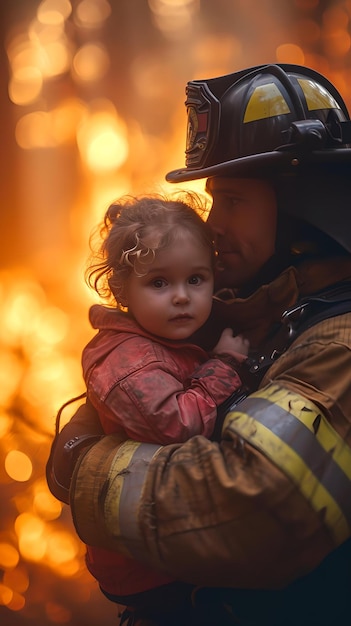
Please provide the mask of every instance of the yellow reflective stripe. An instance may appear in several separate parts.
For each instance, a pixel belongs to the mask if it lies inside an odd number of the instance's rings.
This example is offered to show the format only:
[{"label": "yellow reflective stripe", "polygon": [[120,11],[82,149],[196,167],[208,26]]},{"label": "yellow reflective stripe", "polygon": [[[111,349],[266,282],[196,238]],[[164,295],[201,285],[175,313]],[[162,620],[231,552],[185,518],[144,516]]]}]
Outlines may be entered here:
[{"label": "yellow reflective stripe", "polygon": [[328,91],[323,87],[317,83],[311,80],[307,79],[297,79],[303,92],[306,100],[307,106],[310,111],[314,110],[327,109],[340,109],[340,107],[336,101]]},{"label": "yellow reflective stripe", "polygon": [[261,398],[266,399],[290,413],[310,430],[314,436],[327,453],[331,450],[333,458],[351,480],[351,449],[333,428],[317,406],[306,398],[298,395],[276,385],[271,385],[254,395]]},{"label": "yellow reflective stripe", "polygon": [[111,464],[107,479],[109,487],[104,504],[104,513],[107,527],[111,530],[112,534],[120,536],[119,515],[116,514],[119,509],[122,490],[124,482],[124,475],[123,471],[129,464],[140,443],[129,440],[120,446]]},{"label": "yellow reflective stripe", "polygon": [[351,480],[351,468],[350,449],[344,441],[336,433],[327,420],[323,417],[317,435],[319,441],[326,451],[333,449],[333,458],[334,458],[350,480]]},{"label": "yellow reflective stripe", "polygon": [[285,473],[297,486],[316,511],[322,515],[325,523],[338,544],[350,536],[351,522],[351,483],[350,479],[351,451],[349,447],[333,429],[316,405],[301,396],[275,385],[271,385],[251,395],[239,405],[241,410],[228,413],[223,428],[236,433],[258,449]]},{"label": "yellow reflective stripe", "polygon": [[[295,417],[310,430],[327,454],[331,453],[332,458],[334,459],[345,474],[351,481],[351,450],[349,447],[324,416],[316,405],[304,399],[295,400],[300,403],[300,411],[296,410]],[[284,407],[285,403],[283,398],[280,406]],[[286,394],[286,390],[279,390],[282,392]],[[296,407],[298,410],[298,403]]]},{"label": "yellow reflective stripe", "polygon": [[122,538],[127,549],[129,538],[135,548],[135,541],[139,536],[138,511],[140,499],[147,471],[148,465],[157,452],[162,446],[140,443],[129,440],[120,446],[114,458],[111,463],[107,480],[108,488],[106,492],[104,503],[104,516],[107,529],[114,537]]},{"label": "yellow reflective stripe", "polygon": [[276,84],[272,83],[269,83],[255,88],[248,102],[245,112],[243,122],[245,123],[289,113],[290,109],[286,101]]}]

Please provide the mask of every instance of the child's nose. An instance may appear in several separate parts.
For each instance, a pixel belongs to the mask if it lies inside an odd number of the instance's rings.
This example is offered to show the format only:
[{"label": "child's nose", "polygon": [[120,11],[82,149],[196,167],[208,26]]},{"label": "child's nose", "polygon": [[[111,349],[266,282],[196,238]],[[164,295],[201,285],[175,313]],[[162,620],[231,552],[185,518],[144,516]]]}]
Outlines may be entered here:
[{"label": "child's nose", "polygon": [[175,291],[173,298],[173,303],[176,304],[184,304],[188,302],[189,300],[189,296],[187,290],[185,286],[178,286]]}]

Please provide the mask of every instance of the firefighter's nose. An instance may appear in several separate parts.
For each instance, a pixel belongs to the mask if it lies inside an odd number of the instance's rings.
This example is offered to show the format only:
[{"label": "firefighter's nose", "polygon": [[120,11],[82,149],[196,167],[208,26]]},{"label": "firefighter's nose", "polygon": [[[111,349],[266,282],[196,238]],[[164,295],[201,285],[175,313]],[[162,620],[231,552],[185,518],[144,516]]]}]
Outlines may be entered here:
[{"label": "firefighter's nose", "polygon": [[222,203],[213,200],[213,203],[208,217],[207,222],[212,230],[215,238],[217,238],[225,235],[231,223],[233,218],[231,213],[227,210],[226,210]]}]

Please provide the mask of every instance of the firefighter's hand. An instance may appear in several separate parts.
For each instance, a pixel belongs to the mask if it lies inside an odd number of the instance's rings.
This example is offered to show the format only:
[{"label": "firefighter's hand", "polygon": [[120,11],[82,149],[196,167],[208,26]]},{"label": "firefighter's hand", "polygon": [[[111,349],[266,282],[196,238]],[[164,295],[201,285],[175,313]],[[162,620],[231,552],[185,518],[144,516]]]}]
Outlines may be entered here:
[{"label": "firefighter's hand", "polygon": [[71,479],[76,463],[81,454],[102,438],[103,433],[98,416],[93,406],[87,402],[80,406],[70,420],[64,427],[60,433],[55,436],[46,468],[46,476],[49,489],[56,498],[68,504]]}]

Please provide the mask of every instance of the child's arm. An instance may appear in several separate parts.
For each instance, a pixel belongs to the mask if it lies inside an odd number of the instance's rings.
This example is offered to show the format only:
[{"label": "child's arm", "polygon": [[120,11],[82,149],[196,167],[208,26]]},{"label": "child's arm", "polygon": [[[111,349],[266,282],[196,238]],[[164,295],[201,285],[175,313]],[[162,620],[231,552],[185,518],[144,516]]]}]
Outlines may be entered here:
[{"label": "child's arm", "polygon": [[[217,406],[223,403],[233,392],[241,387],[242,383],[233,364],[217,355],[200,365],[183,381],[171,371],[157,363],[151,363],[143,369],[128,376],[110,391],[104,401],[105,418],[110,422],[109,432],[113,432],[116,421],[122,426],[130,439],[152,443],[173,443],[185,441],[196,434],[210,437],[213,431],[217,415]],[[104,430],[108,426],[105,421]]]}]

